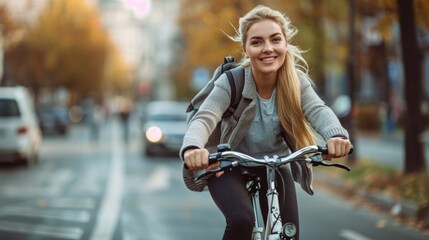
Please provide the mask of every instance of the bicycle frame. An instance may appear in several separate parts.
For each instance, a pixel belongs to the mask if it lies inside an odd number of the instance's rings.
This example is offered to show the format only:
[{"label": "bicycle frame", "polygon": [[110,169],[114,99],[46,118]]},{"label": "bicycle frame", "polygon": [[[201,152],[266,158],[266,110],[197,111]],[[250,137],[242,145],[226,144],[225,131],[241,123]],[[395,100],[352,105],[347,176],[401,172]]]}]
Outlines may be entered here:
[{"label": "bicycle frame", "polygon": [[[253,229],[252,240],[280,240],[284,234],[283,229],[284,227],[280,215],[280,209],[279,204],[278,193],[276,187],[275,188],[276,171],[272,166],[266,166],[267,176],[268,189],[266,194],[267,196],[268,212],[266,218],[266,225],[264,224],[259,198],[260,182],[259,184],[260,179],[255,177],[251,178],[247,181],[248,190],[251,197],[253,209],[255,220],[255,224]],[[289,229],[287,230],[292,231],[287,237],[293,237],[296,233],[296,229]],[[288,226],[295,227],[294,223],[288,223],[287,222]]]},{"label": "bicycle frame", "polygon": [[267,181],[268,185],[267,196],[268,208],[267,221],[265,235],[265,239],[276,240],[280,239],[281,231],[283,226],[281,221],[279,204],[278,194],[277,190],[275,186],[275,180],[276,174],[275,169],[271,168],[272,167],[267,167]]}]

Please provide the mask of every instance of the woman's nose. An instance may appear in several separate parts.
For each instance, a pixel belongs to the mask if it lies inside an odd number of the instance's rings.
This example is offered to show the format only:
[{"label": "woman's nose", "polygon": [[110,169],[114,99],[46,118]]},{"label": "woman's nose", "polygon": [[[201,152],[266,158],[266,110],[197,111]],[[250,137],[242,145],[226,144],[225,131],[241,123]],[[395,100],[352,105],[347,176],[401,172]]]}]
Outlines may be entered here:
[{"label": "woman's nose", "polygon": [[267,52],[272,51],[273,51],[273,47],[272,44],[268,43],[267,42],[264,46],[263,51],[269,51]]}]

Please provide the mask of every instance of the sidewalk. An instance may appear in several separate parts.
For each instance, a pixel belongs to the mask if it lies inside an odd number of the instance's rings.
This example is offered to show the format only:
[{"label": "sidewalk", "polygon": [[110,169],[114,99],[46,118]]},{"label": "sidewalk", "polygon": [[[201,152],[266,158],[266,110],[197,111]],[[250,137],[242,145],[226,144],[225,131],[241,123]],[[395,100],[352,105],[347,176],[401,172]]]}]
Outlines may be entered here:
[{"label": "sidewalk", "polygon": [[[403,131],[398,131],[388,136],[360,133],[355,136],[355,141],[354,145],[356,146],[355,152],[357,155],[357,159],[365,159],[383,164],[394,168],[400,170],[404,169],[405,154],[404,139],[404,135]],[[414,202],[402,200],[396,200],[384,193],[367,191],[365,188],[353,189],[345,189],[343,182],[345,180],[338,176],[333,176],[324,172],[316,171],[315,177],[320,179],[329,187],[355,198],[363,199],[371,204],[376,206],[392,217],[399,217],[418,220],[417,219],[419,209],[418,205]],[[426,168],[429,172],[429,131],[426,131],[423,135],[426,164]],[[429,228],[429,212],[423,213],[422,224],[425,225],[425,230]]]},{"label": "sidewalk", "polygon": [[[358,132],[355,137],[355,142],[353,143],[356,147],[356,153],[358,158],[362,158],[372,160],[400,170],[404,170],[405,156],[405,152],[404,131],[398,130],[393,133],[389,135],[380,135],[364,133]],[[426,168],[429,172],[429,131],[426,131],[423,135],[423,139],[424,145],[423,147],[426,161]]]},{"label": "sidewalk", "polygon": [[[396,143],[403,143],[404,141],[405,135],[404,130],[400,129],[398,129],[393,132],[389,134],[385,133],[379,134],[369,134],[361,133],[361,132],[357,134],[358,137],[362,137],[375,138],[386,141]],[[427,149],[429,146],[429,130],[427,130],[422,134],[422,138],[425,146]]]}]

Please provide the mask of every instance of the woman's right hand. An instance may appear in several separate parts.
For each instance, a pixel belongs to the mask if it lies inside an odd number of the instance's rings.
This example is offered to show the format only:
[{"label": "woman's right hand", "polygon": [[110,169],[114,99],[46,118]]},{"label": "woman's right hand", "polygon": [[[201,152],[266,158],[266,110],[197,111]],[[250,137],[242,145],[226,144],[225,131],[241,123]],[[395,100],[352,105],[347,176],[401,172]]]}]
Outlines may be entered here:
[{"label": "woman's right hand", "polygon": [[184,155],[184,159],[185,163],[189,169],[194,170],[207,169],[209,165],[208,166],[209,151],[206,149],[201,149],[195,148],[197,149],[189,149],[185,151]]}]

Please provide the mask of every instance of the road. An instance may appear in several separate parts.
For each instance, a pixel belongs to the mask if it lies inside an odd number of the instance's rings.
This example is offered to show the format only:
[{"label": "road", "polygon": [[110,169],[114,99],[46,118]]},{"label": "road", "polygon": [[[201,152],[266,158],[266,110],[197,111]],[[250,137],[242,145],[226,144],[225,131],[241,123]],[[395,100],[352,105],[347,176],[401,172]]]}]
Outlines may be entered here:
[{"label": "road", "polygon": [[[24,166],[5,164],[0,165],[0,240],[59,240],[63,239],[78,240],[160,240],[202,239],[209,240],[221,239],[224,224],[224,220],[207,192],[199,193],[188,191],[184,186],[181,179],[181,163],[175,156],[147,158],[142,155],[139,132],[136,124],[132,125],[131,141],[127,144],[121,141],[121,129],[117,120],[113,119],[103,126],[99,140],[95,142],[90,140],[89,131],[85,126],[75,126],[65,138],[53,136],[45,138],[38,165],[28,168]],[[366,210],[324,191],[320,187],[314,196],[308,196],[298,188],[302,239],[361,240],[390,239],[395,240],[409,239],[420,240],[429,238],[418,231],[400,225],[386,216]]]}]

